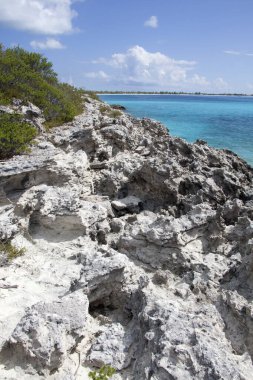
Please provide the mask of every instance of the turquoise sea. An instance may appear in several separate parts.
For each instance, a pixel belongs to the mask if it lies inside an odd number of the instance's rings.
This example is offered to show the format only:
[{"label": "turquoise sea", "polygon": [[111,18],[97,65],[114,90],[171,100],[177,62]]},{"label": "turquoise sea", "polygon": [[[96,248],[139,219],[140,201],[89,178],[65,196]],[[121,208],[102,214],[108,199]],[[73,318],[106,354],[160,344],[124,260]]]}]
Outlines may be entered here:
[{"label": "turquoise sea", "polygon": [[158,120],[167,126],[172,135],[181,137],[190,142],[200,139],[207,141],[209,145],[218,148],[226,148],[233,151],[243,158],[253,167],[253,97],[239,96],[209,96],[187,95],[100,95],[101,99],[110,104],[120,104],[126,107],[127,112],[137,117],[146,117]]}]

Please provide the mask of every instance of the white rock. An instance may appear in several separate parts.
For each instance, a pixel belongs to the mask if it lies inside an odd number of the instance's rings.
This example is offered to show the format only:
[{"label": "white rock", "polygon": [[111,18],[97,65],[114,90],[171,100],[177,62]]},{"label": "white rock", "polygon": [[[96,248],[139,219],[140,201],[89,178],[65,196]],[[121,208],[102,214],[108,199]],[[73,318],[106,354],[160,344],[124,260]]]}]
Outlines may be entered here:
[{"label": "white rock", "polygon": [[114,208],[119,211],[126,209],[127,209],[130,211],[140,210],[139,209],[139,208],[141,204],[141,199],[138,198],[134,196],[130,196],[117,200],[112,201],[112,203],[111,203]]},{"label": "white rock", "polygon": [[[0,379],[15,379],[88,380],[88,374],[93,365],[108,364],[118,369],[114,379],[143,380],[187,379],[191,380],[214,379],[251,379],[253,371],[252,274],[253,257],[252,170],[232,152],[215,150],[206,144],[191,144],[169,135],[167,129],[159,123],[148,119],[140,120],[123,113],[119,119],[114,120],[100,113],[101,102],[90,99],[86,104],[85,113],[78,116],[72,122],[39,135],[36,144],[29,155],[21,155],[0,163],[0,240],[9,241],[16,247],[26,249],[25,254],[9,262],[5,253],[0,268]],[[24,112],[31,108],[30,121],[37,123],[39,111],[30,105]],[[12,109],[19,113],[22,103],[18,102]]]},{"label": "white rock", "polygon": [[21,366],[23,360],[27,360],[38,370],[43,370],[47,369],[52,370],[56,369],[61,366],[68,353],[77,343],[78,339],[84,332],[85,324],[87,319],[88,309],[88,299],[80,292],[76,292],[50,304],[42,303],[36,304],[27,310],[25,315],[20,321],[14,331],[10,339],[10,349],[13,354],[19,356]]}]

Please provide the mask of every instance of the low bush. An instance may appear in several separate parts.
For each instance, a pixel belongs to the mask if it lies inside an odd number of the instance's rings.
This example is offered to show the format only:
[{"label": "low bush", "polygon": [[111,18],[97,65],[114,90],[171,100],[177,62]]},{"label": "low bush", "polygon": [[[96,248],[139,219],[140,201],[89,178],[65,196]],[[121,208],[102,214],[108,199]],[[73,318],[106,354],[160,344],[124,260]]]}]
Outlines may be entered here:
[{"label": "low bush", "polygon": [[0,116],[0,159],[4,159],[12,157],[14,155],[26,152],[29,150],[29,145],[35,137],[37,133],[36,129],[30,124],[23,121],[21,115],[16,114],[12,114],[2,113]]},{"label": "low bush", "polygon": [[123,114],[118,110],[112,110],[111,112],[110,110],[109,116],[112,118],[118,118]]},{"label": "low bush", "polygon": [[108,106],[102,105],[99,107],[99,111],[103,114],[110,112],[110,108]]},{"label": "low bush", "polygon": [[115,369],[107,365],[105,365],[98,370],[89,372],[88,376],[93,380],[107,380],[111,378],[115,373],[116,371]]},{"label": "low bush", "polygon": [[121,116],[122,115],[121,111],[113,109],[112,109],[109,107],[105,105],[101,105],[99,108],[99,112],[100,111],[102,115],[106,115],[112,118],[117,118]]}]

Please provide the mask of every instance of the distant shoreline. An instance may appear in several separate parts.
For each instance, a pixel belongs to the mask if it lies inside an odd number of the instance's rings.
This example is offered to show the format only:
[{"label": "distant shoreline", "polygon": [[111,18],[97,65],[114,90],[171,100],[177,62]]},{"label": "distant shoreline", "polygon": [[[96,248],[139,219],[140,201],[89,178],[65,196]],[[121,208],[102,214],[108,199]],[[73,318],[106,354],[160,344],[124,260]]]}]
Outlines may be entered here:
[{"label": "distant shoreline", "polygon": [[145,92],[141,93],[131,93],[127,92],[123,93],[111,92],[112,93],[106,92],[95,92],[98,96],[101,95],[115,95],[119,96],[130,95],[136,96],[140,95],[161,96],[165,96],[163,95],[170,96],[203,96],[230,97],[252,97],[253,95],[247,94],[208,94],[202,93],[198,94],[192,93],[146,93]]}]

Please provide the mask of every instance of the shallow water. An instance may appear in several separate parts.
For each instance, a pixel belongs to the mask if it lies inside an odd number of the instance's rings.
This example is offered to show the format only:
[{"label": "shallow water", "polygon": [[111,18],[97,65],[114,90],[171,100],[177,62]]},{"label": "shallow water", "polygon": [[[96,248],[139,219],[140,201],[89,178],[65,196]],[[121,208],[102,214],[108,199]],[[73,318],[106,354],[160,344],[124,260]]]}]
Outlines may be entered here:
[{"label": "shallow water", "polygon": [[158,120],[167,126],[172,135],[181,137],[190,142],[200,139],[207,141],[209,145],[218,148],[226,148],[235,152],[253,166],[253,97],[231,96],[205,96],[183,95],[99,95],[102,100],[111,104],[120,104],[126,107],[127,111],[137,117],[147,117]]}]

